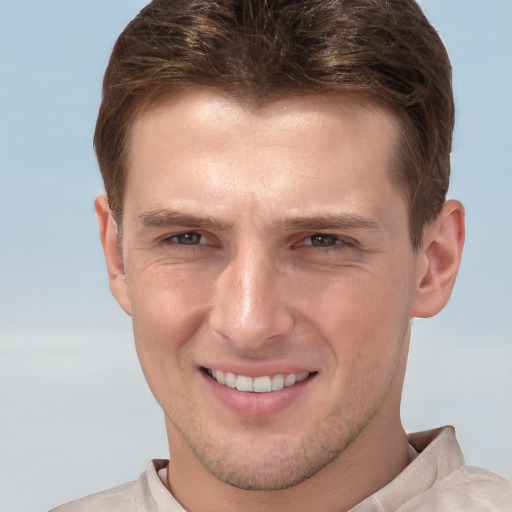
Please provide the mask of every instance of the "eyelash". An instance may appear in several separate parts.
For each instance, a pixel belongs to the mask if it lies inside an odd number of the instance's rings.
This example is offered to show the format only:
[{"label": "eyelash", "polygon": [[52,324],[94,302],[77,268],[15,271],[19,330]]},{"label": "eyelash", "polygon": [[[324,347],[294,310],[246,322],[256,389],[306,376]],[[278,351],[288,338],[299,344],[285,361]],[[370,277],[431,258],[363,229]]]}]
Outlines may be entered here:
[{"label": "eyelash", "polygon": [[[335,235],[330,234],[326,233],[316,233],[301,240],[301,242],[293,247],[308,246],[314,247],[320,250],[327,250],[340,249],[353,244],[346,240]],[[314,245],[314,239],[327,239],[328,243],[327,245]],[[303,243],[309,240],[312,243]]]},{"label": "eyelash", "polygon": [[[176,249],[181,250],[195,251],[201,246],[208,245],[208,241],[202,241],[207,239],[204,235],[199,232],[195,231],[187,231],[185,232],[177,233],[167,236],[162,239],[162,244],[166,246],[171,246]],[[177,239],[181,237],[186,237],[188,236],[197,236],[201,239],[199,243],[180,243]]]},{"label": "eyelash", "polygon": [[180,245],[187,245],[191,246],[196,245],[203,245],[200,243],[181,243],[175,240],[173,240],[174,238],[183,237],[193,237],[195,236],[202,237],[204,236],[199,233],[195,232],[183,232],[185,233],[181,233],[170,236],[165,239],[165,241],[174,243],[178,243]]},{"label": "eyelash", "polygon": [[[298,242],[291,245],[291,249],[297,249],[301,247],[312,247],[322,252],[336,250],[340,250],[356,246],[353,242],[335,235],[324,233],[316,233],[300,239]],[[196,250],[198,246],[204,245],[208,245],[208,241],[201,243],[201,239],[207,239],[207,237],[199,232],[195,231],[186,231],[188,232],[177,233],[166,237],[162,240],[164,244],[172,246],[181,249],[192,250]],[[199,236],[200,243],[181,243],[177,240],[172,240],[181,237],[186,237],[188,236]],[[326,238],[331,243],[327,245],[314,245],[314,238]],[[304,243],[309,240],[312,243]]]}]

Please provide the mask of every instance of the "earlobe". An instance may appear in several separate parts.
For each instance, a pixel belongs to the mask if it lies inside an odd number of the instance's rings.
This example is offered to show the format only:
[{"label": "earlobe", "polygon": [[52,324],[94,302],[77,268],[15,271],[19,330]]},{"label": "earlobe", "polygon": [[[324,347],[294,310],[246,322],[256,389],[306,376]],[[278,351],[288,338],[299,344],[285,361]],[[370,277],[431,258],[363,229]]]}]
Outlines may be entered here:
[{"label": "earlobe", "polygon": [[112,215],[108,202],[108,197],[104,194],[100,194],[95,201],[95,208],[98,224],[100,237],[105,257],[107,268],[110,288],[113,295],[121,307],[127,314],[131,314],[130,309],[130,304],[127,286],[123,259],[120,247],[117,227]]},{"label": "earlobe", "polygon": [[450,200],[445,203],[437,218],[430,224],[426,226],[423,238],[423,247],[419,250],[414,295],[411,307],[411,317],[432,317],[441,311],[449,300],[459,268],[465,236],[465,222],[464,209],[461,202]]}]

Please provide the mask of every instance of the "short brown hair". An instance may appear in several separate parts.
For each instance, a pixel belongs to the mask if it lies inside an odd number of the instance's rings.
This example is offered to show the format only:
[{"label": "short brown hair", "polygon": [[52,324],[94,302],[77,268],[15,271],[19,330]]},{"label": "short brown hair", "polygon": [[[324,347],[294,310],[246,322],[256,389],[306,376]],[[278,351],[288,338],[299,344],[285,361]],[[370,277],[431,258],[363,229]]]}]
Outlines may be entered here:
[{"label": "short brown hair", "polygon": [[414,0],[153,0],[130,22],[117,40],[104,78],[103,97],[96,127],[94,142],[111,209],[117,222],[121,224],[123,197],[127,168],[130,130],[135,118],[144,108],[184,88],[200,85],[220,88],[235,96],[249,98],[253,101],[267,101],[286,95],[347,92],[365,92],[392,109],[400,120],[401,140],[398,162],[394,177],[406,196],[409,207],[410,233],[413,247],[421,247],[423,228],[436,217],[443,205],[449,182],[451,145],[454,117],[450,63],[443,43]]}]

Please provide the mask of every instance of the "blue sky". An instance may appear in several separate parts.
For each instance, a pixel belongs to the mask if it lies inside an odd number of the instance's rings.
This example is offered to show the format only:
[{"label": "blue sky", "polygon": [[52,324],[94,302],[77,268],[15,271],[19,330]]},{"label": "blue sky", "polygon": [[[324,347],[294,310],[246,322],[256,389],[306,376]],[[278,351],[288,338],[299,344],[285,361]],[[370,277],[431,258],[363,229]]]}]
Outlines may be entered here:
[{"label": "blue sky", "polygon": [[[93,198],[103,190],[91,142],[100,96],[101,78],[116,36],[145,2],[132,0],[0,0],[0,350],[0,363],[6,365],[6,351],[16,348],[20,365],[31,360],[31,352],[22,350],[39,340],[42,355],[50,353],[65,339],[80,348],[86,333],[114,333],[112,337],[129,336],[129,322],[110,296],[95,224]],[[464,260],[453,297],[446,309],[435,319],[417,322],[413,330],[412,361],[405,392],[404,415],[408,429],[429,428],[440,422],[457,424],[472,463],[485,465],[512,478],[512,379],[509,374],[512,339],[512,36],[512,2],[508,0],[422,0],[421,5],[441,35],[452,58],[457,112],[450,197],[460,198],[467,208],[468,231]],[[44,387],[49,381],[35,366],[26,379],[34,378],[33,387]],[[44,433],[26,433],[38,445],[44,444]],[[11,394],[10,407],[28,396]],[[119,345],[106,343],[106,349],[117,350]],[[78,373],[86,375],[88,366],[81,366]],[[19,422],[29,419],[20,412]],[[67,384],[73,386],[74,373]]]}]

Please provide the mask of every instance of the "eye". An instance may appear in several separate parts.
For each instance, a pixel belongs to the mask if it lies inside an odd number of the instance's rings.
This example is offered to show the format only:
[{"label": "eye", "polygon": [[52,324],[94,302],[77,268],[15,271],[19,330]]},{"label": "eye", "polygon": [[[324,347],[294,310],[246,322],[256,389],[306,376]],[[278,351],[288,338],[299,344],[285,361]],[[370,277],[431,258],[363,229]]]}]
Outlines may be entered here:
[{"label": "eye", "polygon": [[341,240],[336,236],[327,234],[317,233],[305,239],[303,243],[305,245],[310,245],[316,247],[331,247],[331,246],[344,244],[345,242]]},{"label": "eye", "polygon": [[206,243],[203,236],[199,233],[195,232],[188,232],[184,233],[177,234],[167,238],[166,241],[176,243],[182,245],[200,245]]}]

